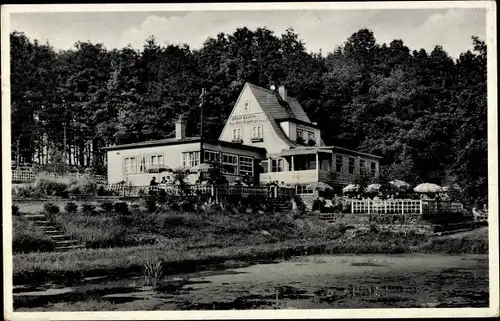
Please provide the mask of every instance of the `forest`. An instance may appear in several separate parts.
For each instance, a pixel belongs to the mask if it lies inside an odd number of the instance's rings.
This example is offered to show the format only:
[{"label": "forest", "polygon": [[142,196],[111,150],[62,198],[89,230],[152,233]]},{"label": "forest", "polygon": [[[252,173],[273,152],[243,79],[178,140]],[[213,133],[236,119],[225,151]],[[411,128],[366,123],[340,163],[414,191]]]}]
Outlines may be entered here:
[{"label": "forest", "polygon": [[289,95],[297,98],[313,122],[319,123],[324,143],[380,155],[382,177],[402,179],[410,183],[431,182],[441,184],[458,184],[467,198],[485,200],[487,196],[487,97],[486,46],[484,41],[476,37],[471,38],[472,50],[463,53],[455,60],[439,45],[429,52],[423,49],[410,49],[400,40],[380,44],[370,29],[361,29],[329,52],[310,53],[297,33],[291,28],[280,36],[265,28],[253,30],[239,28],[232,34],[221,33],[206,40],[202,48],[195,50],[186,45],[161,45],[151,36],[140,51],[132,48],[108,49],[101,43],[77,42],[72,50],[56,50],[48,44],[42,44],[20,32],[11,32],[11,109],[12,159],[22,162],[43,164],[49,162],[55,151],[62,152],[70,165],[89,166],[101,172],[104,167],[104,156],[100,148],[109,145],[174,137],[174,122],[182,112],[188,116],[187,136],[200,135],[200,95],[202,88],[206,88],[204,111],[204,136],[217,138],[245,82],[267,87],[272,83],[286,85]]}]

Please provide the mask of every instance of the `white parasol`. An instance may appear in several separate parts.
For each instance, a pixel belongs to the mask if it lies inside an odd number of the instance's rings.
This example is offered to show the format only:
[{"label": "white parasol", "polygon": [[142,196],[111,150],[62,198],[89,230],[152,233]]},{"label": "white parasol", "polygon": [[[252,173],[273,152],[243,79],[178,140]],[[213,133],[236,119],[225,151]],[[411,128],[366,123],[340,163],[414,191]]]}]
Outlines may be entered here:
[{"label": "white parasol", "polygon": [[443,191],[443,188],[440,186],[436,184],[430,183],[422,183],[414,188],[414,191],[418,193],[438,193]]}]

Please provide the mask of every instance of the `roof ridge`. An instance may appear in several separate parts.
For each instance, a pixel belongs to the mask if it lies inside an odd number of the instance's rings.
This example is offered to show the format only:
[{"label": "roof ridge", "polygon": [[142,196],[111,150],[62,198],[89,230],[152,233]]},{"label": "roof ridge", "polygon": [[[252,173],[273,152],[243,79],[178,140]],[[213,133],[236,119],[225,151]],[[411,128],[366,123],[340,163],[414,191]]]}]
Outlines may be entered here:
[{"label": "roof ridge", "polygon": [[[256,89],[263,90],[269,93],[274,95],[275,93],[276,95],[276,92],[264,87],[258,86],[250,82],[247,82],[247,84],[249,84],[251,86],[255,87]],[[288,96],[287,94],[287,101],[289,97],[289,99],[294,99],[298,101],[296,98],[297,97]]]}]

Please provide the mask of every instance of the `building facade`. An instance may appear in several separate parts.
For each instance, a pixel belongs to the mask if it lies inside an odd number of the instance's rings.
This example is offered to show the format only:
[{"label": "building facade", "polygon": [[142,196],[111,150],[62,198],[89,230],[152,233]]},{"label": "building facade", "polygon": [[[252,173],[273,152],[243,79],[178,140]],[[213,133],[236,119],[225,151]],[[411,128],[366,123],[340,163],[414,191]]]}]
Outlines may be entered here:
[{"label": "building facade", "polygon": [[200,164],[200,152],[204,152],[204,161],[209,162],[217,159],[222,161],[227,178],[231,182],[244,175],[252,177],[256,183],[278,182],[298,186],[298,190],[307,193],[307,185],[313,182],[329,180],[329,173],[334,173],[335,180],[340,186],[350,184],[363,168],[371,175],[375,177],[379,176],[379,163],[380,157],[335,146],[326,146],[323,142],[318,126],[310,120],[297,100],[288,96],[285,88],[281,86],[276,90],[269,90],[246,82],[217,141],[203,141],[203,147],[200,137],[185,137],[185,122],[181,118],[176,124],[176,138],[107,147],[108,165],[108,183],[128,181],[136,185],[147,185],[153,176],[160,178],[161,174],[148,173],[148,168],[164,165],[169,168],[190,168]]}]

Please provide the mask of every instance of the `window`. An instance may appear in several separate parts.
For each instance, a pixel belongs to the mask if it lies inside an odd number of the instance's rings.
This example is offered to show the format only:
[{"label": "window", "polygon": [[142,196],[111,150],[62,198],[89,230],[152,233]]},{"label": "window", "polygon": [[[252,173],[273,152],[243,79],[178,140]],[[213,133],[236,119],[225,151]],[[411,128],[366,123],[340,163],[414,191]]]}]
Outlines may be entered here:
[{"label": "window", "polygon": [[233,128],[233,141],[241,141],[242,139],[242,129],[240,128]]},{"label": "window", "polygon": [[261,164],[262,169],[262,173],[268,173],[269,171],[269,166],[268,161],[261,161],[260,166]]},{"label": "window", "polygon": [[297,129],[297,138],[299,141],[303,141],[304,143],[308,143],[308,141],[315,141],[315,136],[314,132],[302,129]]},{"label": "window", "polygon": [[204,151],[204,162],[208,163],[211,162],[218,162],[220,157],[218,152],[208,151]]},{"label": "window", "polygon": [[271,159],[271,171],[274,172],[283,172],[283,159]]},{"label": "window", "polygon": [[253,176],[253,158],[251,157],[239,156],[239,169],[240,175],[248,174],[251,176]]},{"label": "window", "polygon": [[343,160],[341,155],[337,155],[336,158],[336,172],[341,173],[339,172],[343,172]]},{"label": "window", "polygon": [[139,173],[144,173],[146,171],[147,165],[150,165],[147,162],[147,158],[145,156],[141,156],[143,157],[140,157],[139,162]]},{"label": "window", "polygon": [[223,154],[223,158],[222,162],[224,166],[224,168],[227,172],[228,174],[232,174],[237,175],[238,173],[238,157],[234,155]]},{"label": "window", "polygon": [[182,165],[185,167],[191,167],[199,165],[200,157],[200,152],[196,151],[198,152],[188,152],[182,153]]},{"label": "window", "polygon": [[371,162],[371,173],[374,177],[376,174],[376,164],[375,162]]},{"label": "window", "polygon": [[253,126],[252,129],[252,141],[262,141],[263,139],[263,126],[261,125],[259,126]]},{"label": "window", "polygon": [[297,193],[298,194],[313,194],[313,190],[309,188],[307,188],[307,185],[296,185]]},{"label": "window", "polygon": [[348,171],[349,169],[349,174],[354,174],[355,166],[355,158],[349,157],[349,164]]},{"label": "window", "polygon": [[152,166],[156,166],[162,164],[163,164],[163,155],[159,154],[161,155],[152,155],[150,158],[150,163]]},{"label": "window", "polygon": [[250,102],[245,102],[244,105],[244,111],[246,112],[250,111]]},{"label": "window", "polygon": [[297,129],[297,137],[304,138],[304,131],[300,129]]},{"label": "window", "polygon": [[135,157],[131,157],[129,158],[125,158],[124,163],[124,173],[127,174],[131,174],[136,172],[136,161]]}]

